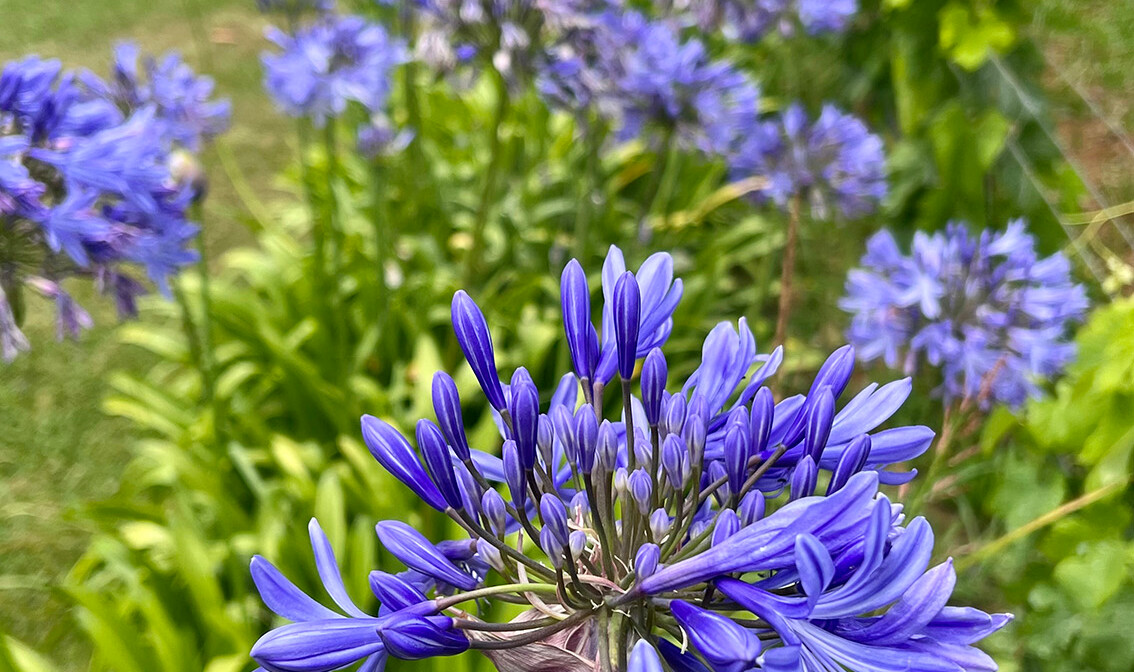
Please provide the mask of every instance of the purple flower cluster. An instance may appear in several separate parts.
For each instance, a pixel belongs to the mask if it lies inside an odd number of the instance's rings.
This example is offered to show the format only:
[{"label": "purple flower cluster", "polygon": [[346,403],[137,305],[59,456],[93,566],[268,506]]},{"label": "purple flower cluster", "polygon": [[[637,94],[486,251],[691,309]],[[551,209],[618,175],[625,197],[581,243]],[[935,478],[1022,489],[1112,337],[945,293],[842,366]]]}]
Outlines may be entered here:
[{"label": "purple flower cluster", "polygon": [[213,100],[214,83],[211,77],[197,75],[176,52],[169,52],[159,60],[151,57],[144,59],[142,66],[144,73],[139,71],[139,51],[136,43],[126,42],[117,46],[108,96],[126,110],[152,106],[155,110],[155,116],[161,123],[164,136],[173,143],[194,152],[199,151],[205,143],[228,129],[231,116],[231,105],[227,99]]},{"label": "purple flower cluster", "polygon": [[539,54],[585,23],[588,8],[604,0],[516,0],[509,2],[494,0],[422,0],[418,5],[423,31],[417,42],[417,57],[435,70],[447,73],[462,64],[489,63],[511,84],[527,82]]},{"label": "purple flower cluster", "polygon": [[1072,283],[1069,261],[1060,253],[1041,259],[1023,222],[1017,219],[1002,232],[986,230],[974,237],[964,224],[952,223],[944,232],[915,234],[910,255],[903,254],[889,231],[878,232],[868,242],[861,268],[850,271],[841,307],[854,315],[847,335],[863,360],[883,359],[887,365],[913,372],[922,361],[940,369],[943,377],[941,392],[946,400],[973,399],[985,406],[994,401],[1014,406],[1039,393],[1037,382],[1053,377],[1075,356],[1074,344],[1067,340],[1069,325],[1082,319],[1088,307],[1084,286]]},{"label": "purple flower cluster", "polygon": [[730,157],[731,170],[740,177],[761,176],[768,180],[767,188],[759,192],[758,197],[771,200],[781,207],[786,207],[793,198],[800,197],[809,208],[813,217],[824,220],[837,216],[855,218],[870,214],[887,193],[885,152],[881,139],[870,132],[862,121],[829,105],[825,106],[817,119],[810,121],[801,105],[793,104],[776,119],[755,124],[746,135],[741,149]]},{"label": "purple flower cluster", "polygon": [[551,102],[574,109],[592,104],[617,127],[623,140],[637,136],[647,127],[671,133],[680,144],[714,155],[725,155],[735,151],[746,130],[758,117],[759,89],[730,62],[711,59],[703,43],[695,39],[684,39],[672,23],[652,20],[635,11],[608,10],[592,15],[588,29],[578,31],[573,40],[551,54],[540,78],[540,90]]},{"label": "purple flower cluster", "polygon": [[264,85],[278,107],[290,116],[311,119],[318,127],[343,113],[351,101],[360,104],[371,113],[382,113],[391,88],[391,70],[408,59],[403,42],[391,37],[384,28],[361,17],[326,14],[291,35],[273,27],[267,31],[267,38],[281,49],[281,53],[265,53],[262,57],[265,72]]},{"label": "purple flower cluster", "polygon": [[[1003,626],[1011,617],[948,605],[956,578],[950,561],[930,567],[934,533],[923,518],[908,519],[879,489],[880,484],[905,482],[914,475],[884,469],[924,453],[934,434],[924,426],[879,429],[911,394],[910,379],[870,385],[837,408],[851,377],[855,351],[841,347],[822,365],[807,393],[776,400],[765,383],[782,362],[782,350],[759,356],[746,321],[716,326],[705,340],[701,364],[683,384],[671,384],[664,347],[682,291],[668,254],[656,254],[632,273],[615,247],[603,265],[601,338],[591,317],[591,289],[582,267],[573,260],[562,273],[561,296],[565,334],[573,367],[546,399],[523,367],[501,382],[488,323],[472,298],[461,290],[452,299],[452,323],[460,345],[497,420],[502,444],[487,451],[469,444],[457,385],[444,371],[434,375],[432,390],[436,418],[417,421],[414,447],[397,429],[375,416],[362,418],[363,437],[376,460],[427,504],[451,517],[468,535],[435,544],[401,521],[378,523],[378,540],[407,570],[369,574],[378,615],[364,611],[348,596],[328,541],[315,521],[309,526],[319,576],[338,610],[328,609],[295,587],[262,556],[252,559],[252,575],[268,608],[292,622],[262,636],[250,653],[267,671],[326,672],[363,660],[362,671],[381,670],[388,658],[415,659],[480,650],[501,669],[613,669],[705,671],[941,670],[955,672],[995,670],[995,663],[972,644]],[[484,621],[481,600],[528,604],[532,607],[507,623]]]},{"label": "purple flower cluster", "polygon": [[168,278],[197,257],[188,247],[198,230],[185,213],[195,194],[193,185],[176,178],[172,151],[177,144],[192,150],[225,127],[228,105],[210,101],[211,82],[197,76],[175,56],[147,64],[148,83],[140,83],[130,47],[120,50],[115,84],[109,84],[88,72],[66,72],[58,61],[29,57],[6,64],[0,76],[0,235],[5,243],[0,250],[0,344],[5,360],[29,345],[18,329],[24,313],[23,289],[28,287],[56,305],[60,335],[76,335],[91,324],[89,315],[73,301],[61,282],[69,276],[92,277],[101,289],[113,295],[121,315],[135,314],[135,298],[145,290],[127,268],[139,265],[163,291],[168,291]]},{"label": "purple flower cluster", "polygon": [[800,28],[809,35],[845,32],[858,9],[858,0],[697,0],[693,3],[692,10],[696,21],[702,29],[709,30],[721,29],[729,38],[747,41],[756,41],[772,30],[786,37],[793,37]]}]

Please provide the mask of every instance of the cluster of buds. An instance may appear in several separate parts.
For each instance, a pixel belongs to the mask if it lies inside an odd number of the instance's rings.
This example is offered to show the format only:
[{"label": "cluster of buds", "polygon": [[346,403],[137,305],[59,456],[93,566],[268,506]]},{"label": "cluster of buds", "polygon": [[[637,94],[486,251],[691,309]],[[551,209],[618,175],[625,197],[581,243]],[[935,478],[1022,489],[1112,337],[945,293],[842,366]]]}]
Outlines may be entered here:
[{"label": "cluster of buds", "polygon": [[[934,534],[923,518],[908,521],[878,486],[905,482],[914,475],[882,470],[924,453],[934,434],[923,426],[879,430],[911,392],[909,379],[867,387],[837,411],[836,404],[850,381],[855,354],[848,346],[837,351],[822,365],[808,393],[776,400],[765,383],[782,362],[781,350],[760,357],[745,321],[717,326],[705,341],[702,363],[678,391],[669,391],[669,367],[662,351],[682,289],[667,254],[654,255],[635,273],[627,271],[620,252],[613,247],[602,272],[604,303],[601,341],[592,320],[586,273],[573,260],[562,273],[565,335],[575,370],[562,379],[545,407],[532,376],[519,367],[505,386],[498,375],[490,331],[482,312],[464,291],[453,297],[452,319],[457,338],[501,428],[499,455],[470,446],[456,382],[442,371],[432,379],[436,419],[417,422],[416,451],[397,429],[376,417],[363,417],[363,434],[370,451],[389,472],[466,531],[468,537],[434,544],[404,522],[384,520],[376,528],[381,545],[408,568],[398,575],[373,571],[369,582],[381,606],[376,617],[361,611],[346,593],[327,540],[313,520],[311,531],[320,577],[345,615],[323,607],[293,586],[263,558],[253,559],[253,575],[268,607],[295,622],[267,633],[251,653],[267,671],[334,670],[365,658],[362,670],[379,670],[388,657],[415,659],[480,650],[502,670],[715,670],[991,670],[996,664],[971,644],[1004,625],[1010,617],[946,605],[956,579],[950,561],[929,569]],[[517,615],[504,623],[482,619],[484,601],[516,605]]]}]

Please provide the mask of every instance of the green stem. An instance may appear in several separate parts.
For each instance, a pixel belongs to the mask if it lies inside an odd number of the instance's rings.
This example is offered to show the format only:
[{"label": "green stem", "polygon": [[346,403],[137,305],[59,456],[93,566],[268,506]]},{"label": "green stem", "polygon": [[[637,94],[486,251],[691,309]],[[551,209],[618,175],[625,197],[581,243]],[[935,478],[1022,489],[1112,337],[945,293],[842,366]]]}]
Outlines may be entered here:
[{"label": "green stem", "polygon": [[484,253],[484,237],[499,175],[503,153],[501,130],[508,111],[509,99],[506,83],[500,73],[493,68],[488,71],[496,84],[496,102],[492,125],[489,162],[474,222],[471,249],[466,259],[465,272],[465,286],[469,288],[476,276],[479,264]]},{"label": "green stem", "polygon": [[666,130],[657,157],[655,169],[651,174],[651,180],[647,188],[646,197],[642,205],[638,223],[638,238],[641,243],[649,240],[649,219],[659,195],[662,182],[669,167],[671,150],[675,135],[675,128],[671,125]]},{"label": "green stem", "polygon": [[516,583],[491,586],[477,589],[437,600],[437,607],[439,611],[443,610],[461,603],[495,595],[506,594],[538,593],[555,594],[557,590],[557,586],[553,584],[537,583]]},{"label": "green stem", "polygon": [[792,307],[792,289],[799,232],[802,202],[802,193],[797,192],[792,198],[789,204],[789,211],[787,237],[782,265],[779,306],[773,343],[782,345],[786,336],[787,328]]},{"label": "green stem", "polygon": [[213,413],[214,432],[218,442],[224,444],[224,410],[216,396],[216,383],[217,371],[213,330],[213,308],[211,286],[211,278],[208,265],[209,257],[205,229],[203,223],[203,209],[199,200],[192,205],[193,216],[202,228],[197,238],[199,257],[197,268],[199,276],[202,309],[201,332],[200,361],[204,387],[204,396],[206,403],[210,406]]}]

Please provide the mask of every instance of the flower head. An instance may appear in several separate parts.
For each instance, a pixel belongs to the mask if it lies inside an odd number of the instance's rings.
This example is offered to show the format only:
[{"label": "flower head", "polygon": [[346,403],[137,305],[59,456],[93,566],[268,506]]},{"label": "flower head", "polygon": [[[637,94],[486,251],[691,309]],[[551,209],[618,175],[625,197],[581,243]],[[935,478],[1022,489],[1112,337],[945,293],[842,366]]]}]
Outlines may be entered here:
[{"label": "flower head", "polygon": [[786,37],[793,37],[800,28],[809,35],[845,32],[858,9],[858,0],[695,0],[692,4],[692,12],[698,24],[705,30],[720,29],[729,37],[745,41],[756,41],[770,31],[775,31]]},{"label": "flower head", "polygon": [[810,208],[812,216],[825,220],[838,216],[849,218],[861,217],[874,211],[887,192],[884,148],[881,139],[869,131],[862,121],[827,104],[817,119],[810,121],[802,107],[796,104],[785,110],[779,119],[759,123],[746,137],[740,149],[730,159],[733,171],[740,176],[762,176],[769,182],[767,188],[757,193],[758,197],[771,200],[782,208],[794,198],[801,198]]},{"label": "flower head", "polygon": [[[434,543],[403,522],[379,522],[378,539],[408,570],[396,576],[374,573],[370,582],[382,606],[376,616],[359,612],[346,595],[324,538],[311,529],[320,576],[341,612],[326,609],[299,593],[259,558],[252,567],[268,607],[295,622],[264,635],[252,653],[267,669],[328,670],[376,655],[412,659],[472,649],[484,651],[501,670],[596,669],[599,656],[625,657],[634,672],[657,672],[663,659],[676,670],[994,670],[991,659],[970,645],[1007,622],[1007,618],[947,605],[954,579],[950,564],[927,568],[934,537],[925,519],[909,519],[878,490],[880,483],[902,483],[912,476],[885,469],[923,453],[933,436],[924,426],[877,430],[901,405],[911,391],[909,379],[865,388],[840,409],[836,403],[849,383],[855,351],[842,347],[822,365],[807,393],[776,401],[765,383],[781,363],[781,350],[760,356],[745,322],[719,325],[705,341],[702,364],[684,384],[673,383],[662,359],[670,316],[680,294],[668,255],[654,255],[635,273],[627,271],[620,251],[612,249],[603,273],[604,305],[601,342],[591,319],[585,277],[574,261],[563,274],[565,330],[576,372],[565,376],[544,407],[527,370],[518,368],[506,386],[498,377],[487,323],[470,295],[460,292],[454,302],[454,326],[501,428],[499,445],[468,446],[453,379],[440,373],[432,386],[438,423],[419,421],[416,450],[394,427],[373,418],[364,419],[364,438],[382,465],[433,506],[460,523],[468,537]],[[496,596],[533,605],[510,623],[487,623],[462,605]],[[604,404],[604,389],[621,389],[622,404]],[[644,363],[640,395],[634,380],[640,359]],[[615,632],[613,649],[597,644]]]},{"label": "flower head", "polygon": [[587,23],[561,49],[551,52],[541,75],[540,90],[554,103],[576,110],[593,104],[613,124],[622,140],[636,137],[648,129],[664,134],[671,133],[680,144],[717,156],[735,151],[747,125],[756,118],[760,90],[738,69],[727,61],[711,59],[702,41],[684,38],[673,23],[649,19],[638,12],[609,8],[590,16]]},{"label": "flower head", "polygon": [[135,109],[151,105],[156,109],[155,116],[161,122],[163,134],[172,142],[191,151],[199,151],[205,142],[227,130],[231,114],[231,106],[228,100],[213,100],[214,82],[210,77],[197,75],[177,52],[169,52],[159,59],[148,57],[143,61],[144,79],[138,69],[139,52],[137,45],[126,41],[116,47],[110,90],[112,99],[127,109]]},{"label": "flower head", "polygon": [[1040,391],[1036,384],[1059,373],[1074,356],[1074,345],[1067,340],[1069,325],[1082,319],[1088,306],[1084,287],[1072,282],[1069,261],[1061,254],[1040,258],[1022,220],[1015,220],[1002,232],[987,230],[974,237],[964,224],[951,224],[943,233],[916,233],[910,254],[904,256],[890,232],[880,231],[868,241],[861,268],[850,271],[842,307],[853,315],[848,337],[865,361],[882,358],[888,366],[914,371],[923,363],[941,369],[943,381],[941,392],[946,399],[971,398],[985,406],[994,401],[1017,406]]},{"label": "flower head", "polygon": [[[25,285],[55,304],[59,336],[74,336],[90,326],[90,316],[64,288],[63,280],[77,276],[94,278],[100,289],[113,293],[122,316],[135,314],[134,299],[144,291],[130,267],[142,267],[156,285],[167,292],[169,278],[198,257],[190,245],[198,228],[187,220],[187,208],[201,192],[177,174],[174,146],[191,147],[220,130],[226,111],[224,104],[210,101],[211,85],[171,55],[159,64],[148,62],[148,81],[139,76],[135,51],[126,45],[118,50],[114,85],[88,72],[67,72],[56,62],[32,56],[6,64],[0,76],[0,209],[9,243],[0,254],[0,272],[9,305],[21,305]],[[11,311],[3,311],[5,355],[12,356],[28,344],[14,325],[23,316]]]},{"label": "flower head", "polygon": [[341,16],[326,14],[291,35],[272,27],[267,32],[267,38],[281,49],[281,53],[265,53],[262,58],[265,71],[264,86],[279,108],[291,116],[310,118],[318,127],[341,114],[350,102],[360,103],[369,112],[382,112],[391,87],[390,73],[393,68],[405,62],[407,58],[404,43],[388,35],[382,27],[358,16]]}]

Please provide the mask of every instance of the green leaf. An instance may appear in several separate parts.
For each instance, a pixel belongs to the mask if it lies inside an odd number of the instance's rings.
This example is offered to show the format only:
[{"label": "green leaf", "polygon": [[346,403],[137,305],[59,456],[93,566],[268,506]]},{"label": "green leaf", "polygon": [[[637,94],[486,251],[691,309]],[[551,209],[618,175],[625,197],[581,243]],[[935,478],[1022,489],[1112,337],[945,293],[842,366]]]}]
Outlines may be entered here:
[{"label": "green leaf", "polygon": [[1088,545],[1074,556],[1066,558],[1055,567],[1054,574],[1056,579],[1068,595],[1081,609],[1088,610],[1096,609],[1114,595],[1128,579],[1129,553],[1125,545],[1115,541],[1105,541]]}]

